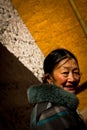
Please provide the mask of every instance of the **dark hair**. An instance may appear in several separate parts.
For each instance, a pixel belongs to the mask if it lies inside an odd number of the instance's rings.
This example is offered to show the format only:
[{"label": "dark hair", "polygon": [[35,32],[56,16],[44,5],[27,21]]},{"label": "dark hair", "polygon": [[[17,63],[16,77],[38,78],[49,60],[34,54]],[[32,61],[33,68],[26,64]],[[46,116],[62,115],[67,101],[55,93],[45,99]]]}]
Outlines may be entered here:
[{"label": "dark hair", "polygon": [[59,48],[57,49],[56,49],[49,53],[45,59],[43,65],[43,69],[45,74],[49,73],[50,74],[53,70],[56,65],[61,61],[64,59],[68,58],[72,58],[75,59],[76,63],[77,61],[77,65],[78,63],[77,59],[74,54],[70,52],[70,51],[63,48]]}]

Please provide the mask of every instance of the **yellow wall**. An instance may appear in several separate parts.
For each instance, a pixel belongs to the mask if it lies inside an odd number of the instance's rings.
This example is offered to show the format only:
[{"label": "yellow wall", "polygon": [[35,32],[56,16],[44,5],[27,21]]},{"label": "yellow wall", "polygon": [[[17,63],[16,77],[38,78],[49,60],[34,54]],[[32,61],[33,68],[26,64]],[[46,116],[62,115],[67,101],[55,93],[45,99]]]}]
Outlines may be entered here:
[{"label": "yellow wall", "polygon": [[[45,57],[51,50],[52,50],[59,47],[63,47],[68,49],[72,51],[77,57],[78,58],[82,74],[81,83],[81,85],[85,83],[85,81],[87,86],[87,60],[86,62],[87,56],[87,38],[71,6],[69,2],[69,0],[11,0],[14,6],[17,10],[19,14],[28,28],[30,32],[35,40],[37,44],[42,51]],[[77,8],[80,13],[82,19],[87,25],[87,13],[86,15],[87,9],[87,0],[74,0],[75,3]],[[87,90],[83,91],[85,92],[80,93],[80,98],[83,100],[80,108],[87,107],[87,98],[86,94]],[[83,99],[86,98],[86,100]]]}]

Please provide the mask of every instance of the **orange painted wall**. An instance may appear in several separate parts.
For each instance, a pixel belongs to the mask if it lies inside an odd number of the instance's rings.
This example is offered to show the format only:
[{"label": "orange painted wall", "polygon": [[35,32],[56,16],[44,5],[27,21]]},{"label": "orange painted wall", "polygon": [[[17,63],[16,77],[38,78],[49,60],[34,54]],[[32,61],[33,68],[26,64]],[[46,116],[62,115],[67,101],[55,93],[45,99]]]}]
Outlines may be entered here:
[{"label": "orange painted wall", "polygon": [[[76,16],[69,2],[69,0],[28,0],[11,0],[14,6],[17,10],[20,16],[23,20],[25,24],[29,30],[38,46],[40,48],[44,55],[45,56],[52,50],[59,47],[63,47],[68,49],[72,51],[77,57],[78,58],[82,74],[82,76],[80,84],[83,85],[83,84],[87,85],[87,60],[86,62],[87,56],[87,38]],[[87,16],[86,11],[87,13],[87,0],[74,0],[75,3],[78,10],[80,14],[82,19],[85,23],[87,26]],[[85,107],[87,107],[87,89],[84,90],[84,91],[79,94],[78,93],[78,97],[82,100],[81,101],[80,109],[83,109]]]}]

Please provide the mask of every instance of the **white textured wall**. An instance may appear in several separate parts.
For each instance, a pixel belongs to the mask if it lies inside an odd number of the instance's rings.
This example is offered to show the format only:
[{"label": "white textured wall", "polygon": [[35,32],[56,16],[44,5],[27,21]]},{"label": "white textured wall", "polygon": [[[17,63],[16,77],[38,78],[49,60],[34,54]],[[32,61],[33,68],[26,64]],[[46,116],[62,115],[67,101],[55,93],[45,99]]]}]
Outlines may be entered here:
[{"label": "white textured wall", "polygon": [[4,129],[13,130],[29,130],[29,124],[31,111],[32,107],[29,103],[27,97],[27,89],[30,85],[38,83],[40,83],[43,72],[42,71],[42,66],[44,58],[44,57],[41,51],[36,44],[34,39],[31,35],[29,31],[26,27],[22,20],[19,16],[17,12],[13,7],[10,1],[8,0],[0,0],[0,130],[6,130]]},{"label": "white textured wall", "polygon": [[32,71],[35,76],[41,81],[42,73],[43,73],[42,70],[42,65],[44,57],[41,51],[38,47],[37,44],[36,44],[34,39],[31,35],[29,31],[26,27],[22,20],[19,16],[17,12],[13,7],[11,4],[12,3],[8,0],[0,0],[0,42],[12,53],[31,71]]}]

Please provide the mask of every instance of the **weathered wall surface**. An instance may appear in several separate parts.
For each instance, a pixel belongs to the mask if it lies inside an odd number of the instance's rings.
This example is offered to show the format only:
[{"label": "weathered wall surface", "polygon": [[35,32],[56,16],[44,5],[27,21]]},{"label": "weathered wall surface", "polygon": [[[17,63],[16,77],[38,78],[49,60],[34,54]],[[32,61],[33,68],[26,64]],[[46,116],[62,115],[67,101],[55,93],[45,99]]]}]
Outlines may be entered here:
[{"label": "weathered wall surface", "polygon": [[[41,49],[44,55],[46,55],[52,50],[58,47],[63,47],[68,49],[75,53],[79,60],[81,70],[83,74],[82,75],[81,84],[87,81],[87,79],[84,77],[87,77],[87,70],[86,66],[87,64],[86,60],[87,56],[87,13],[86,15],[87,9],[87,0],[60,0],[62,1],[56,0],[44,0],[46,1],[42,0],[28,0],[30,1],[24,0],[12,0],[13,5],[14,5],[17,10],[19,14],[30,31],[40,49]],[[78,20],[78,19],[75,12],[74,12],[72,7],[70,3],[70,1],[74,1],[76,7],[80,15],[80,20]],[[84,22],[86,26],[85,25],[86,35],[79,21],[84,21],[82,22]]]},{"label": "weathered wall surface", "polygon": [[44,58],[44,57],[41,51],[38,47],[30,33],[19,16],[17,12],[13,7],[9,0],[0,0],[0,130],[29,130],[30,113],[31,113],[32,106],[28,103],[27,96],[27,89],[30,85],[38,83],[42,82],[41,81],[42,73],[42,62]]},{"label": "weathered wall surface", "polygon": [[[87,61],[86,62],[87,56],[87,12],[87,0],[48,0],[50,1],[46,0],[28,0],[30,1],[24,0],[12,0],[13,5],[14,5],[17,10],[19,14],[30,31],[36,42],[39,47],[42,51],[45,56],[52,50],[58,47],[63,47],[68,49],[72,51],[77,57],[79,61],[80,67],[82,74],[80,85],[86,90],[79,93],[81,94],[77,95],[79,96],[81,105],[79,107],[81,110],[85,107],[87,107],[87,100],[86,92],[87,94],[87,89],[85,89],[87,85]],[[71,1],[73,1],[78,12],[75,12],[74,8],[72,6]],[[82,23],[86,24],[85,25],[84,27],[86,31],[86,34],[81,24]],[[80,15],[78,19],[77,13],[78,14]]]},{"label": "weathered wall surface", "polygon": [[27,28],[26,27],[23,22],[19,16],[17,12],[13,7],[9,0],[1,0],[0,3],[0,41],[8,50],[9,51],[15,55],[17,57],[19,61],[23,63],[24,65],[25,66],[34,73],[35,76],[38,77],[39,80],[41,80],[42,70],[42,61],[44,58],[44,57],[41,51],[38,47],[37,44],[36,44],[34,39]]},{"label": "weathered wall surface", "polygon": [[[45,55],[52,50],[58,47],[64,47],[70,50],[75,53],[79,60],[82,75],[81,84],[80,82],[81,91],[78,95],[80,102],[79,108],[82,112],[86,119],[87,107],[87,70],[87,39],[85,34],[76,17],[68,0],[64,0],[58,1],[54,0],[37,0],[28,0],[30,1],[24,0],[11,0],[17,11],[14,9],[9,0],[0,0],[0,57],[0,118],[0,129],[3,130],[9,129],[10,130],[29,130],[29,126],[30,114],[32,107],[28,102],[27,99],[26,91],[29,85],[35,84],[40,82],[42,75],[42,63],[44,58],[43,54]],[[87,25],[87,0],[74,0],[76,5],[78,8],[82,17],[82,19]],[[21,16],[20,19],[19,15]],[[27,30],[26,25],[28,28]]]}]

